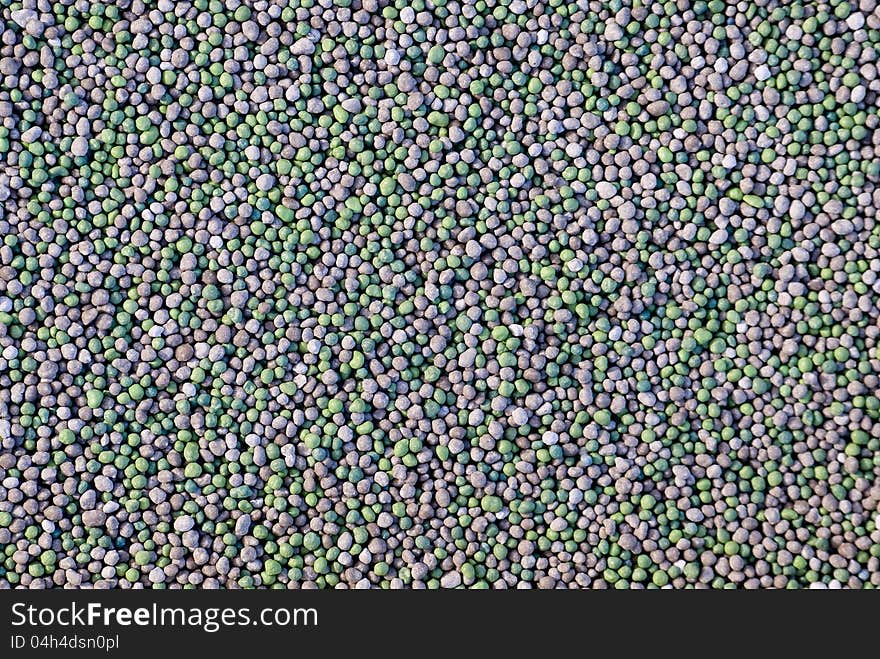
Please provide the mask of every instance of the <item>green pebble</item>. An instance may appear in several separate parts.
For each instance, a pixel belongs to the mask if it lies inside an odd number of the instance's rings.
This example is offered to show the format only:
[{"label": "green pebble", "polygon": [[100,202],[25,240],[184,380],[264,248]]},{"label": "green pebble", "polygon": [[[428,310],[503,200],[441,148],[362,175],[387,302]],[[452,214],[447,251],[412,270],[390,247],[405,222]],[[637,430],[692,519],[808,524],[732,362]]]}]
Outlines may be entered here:
[{"label": "green pebble", "polygon": [[104,398],[104,393],[95,389],[91,389],[86,393],[86,397],[87,403],[90,408],[95,409],[100,408]]},{"label": "green pebble", "polygon": [[487,495],[482,498],[480,504],[482,509],[487,512],[496,513],[501,511],[503,507],[503,503],[500,497]]}]

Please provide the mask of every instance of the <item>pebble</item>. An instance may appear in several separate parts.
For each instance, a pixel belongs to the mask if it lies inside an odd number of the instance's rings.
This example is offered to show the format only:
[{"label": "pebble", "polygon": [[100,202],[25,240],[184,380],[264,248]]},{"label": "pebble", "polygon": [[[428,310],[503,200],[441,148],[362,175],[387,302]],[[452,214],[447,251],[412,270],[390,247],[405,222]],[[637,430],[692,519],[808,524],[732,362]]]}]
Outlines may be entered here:
[{"label": "pebble", "polygon": [[269,174],[262,174],[257,177],[256,182],[257,189],[263,192],[266,192],[272,189],[275,184],[275,177]]},{"label": "pebble", "polygon": [[599,195],[600,199],[612,199],[617,193],[617,189],[614,184],[606,181],[600,181],[596,186],[596,190]]},{"label": "pebble", "polygon": [[514,427],[522,426],[528,423],[529,419],[529,411],[520,407],[516,407],[518,408],[514,408],[510,415],[510,420]]},{"label": "pebble", "polygon": [[451,589],[456,588],[461,585],[462,582],[460,573],[456,571],[452,571],[444,574],[441,578],[440,584],[443,589]]},{"label": "pebble", "polygon": [[315,49],[314,42],[306,37],[299,39],[292,44],[290,48],[290,53],[295,56],[308,55],[313,53]]},{"label": "pebble", "polygon": [[648,112],[651,116],[657,117],[662,116],[668,113],[670,108],[669,103],[664,100],[660,100],[649,103],[646,108]]},{"label": "pebble", "polygon": [[91,528],[103,526],[106,520],[106,514],[100,510],[85,510],[82,514],[82,520],[84,525]]},{"label": "pebble", "polygon": [[71,145],[71,154],[76,157],[85,157],[88,153],[88,142],[86,138],[78,135],[73,141]]}]

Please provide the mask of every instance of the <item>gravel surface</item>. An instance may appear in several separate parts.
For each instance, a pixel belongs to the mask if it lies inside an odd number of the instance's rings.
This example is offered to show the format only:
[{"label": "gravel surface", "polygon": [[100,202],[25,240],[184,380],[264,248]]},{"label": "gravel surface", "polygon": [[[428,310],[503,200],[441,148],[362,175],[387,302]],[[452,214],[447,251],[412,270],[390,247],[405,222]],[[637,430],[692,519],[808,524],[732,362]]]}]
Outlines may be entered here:
[{"label": "gravel surface", "polygon": [[872,588],[880,586],[880,254],[879,9],[875,0],[637,1],[431,0],[115,0],[4,0],[0,13],[0,588]]}]

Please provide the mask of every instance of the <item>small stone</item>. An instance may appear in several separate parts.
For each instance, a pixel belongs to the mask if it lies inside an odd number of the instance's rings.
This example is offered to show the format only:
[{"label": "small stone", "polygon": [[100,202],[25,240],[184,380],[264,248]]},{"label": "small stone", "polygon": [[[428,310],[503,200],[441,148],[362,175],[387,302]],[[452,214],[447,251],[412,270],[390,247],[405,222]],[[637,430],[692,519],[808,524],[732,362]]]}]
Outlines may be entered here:
[{"label": "small stone", "polygon": [[256,182],[257,189],[263,192],[267,192],[272,189],[275,184],[275,177],[270,174],[263,173],[257,177]]},{"label": "small stone", "polygon": [[600,198],[607,200],[612,199],[617,193],[617,188],[612,183],[605,181],[601,181],[596,184],[596,190]]},{"label": "small stone", "polygon": [[354,98],[350,98],[342,101],[341,104],[344,109],[350,113],[355,114],[360,113],[363,107],[360,99]]},{"label": "small stone", "polygon": [[38,126],[32,126],[21,134],[21,139],[23,143],[28,144],[35,143],[41,138],[42,134],[42,129]]},{"label": "small stone", "polygon": [[728,235],[727,231],[723,229],[716,229],[710,236],[708,241],[710,245],[717,246],[723,245],[727,241]]},{"label": "small stone", "polygon": [[461,574],[457,571],[452,571],[444,574],[441,578],[440,584],[443,589],[452,589],[461,585]]},{"label": "small stone", "polygon": [[528,410],[520,407],[515,407],[510,415],[510,421],[514,427],[518,427],[523,426],[528,423],[530,414]]},{"label": "small stone", "polygon": [[291,54],[295,56],[308,55],[313,53],[315,49],[314,42],[310,39],[306,37],[299,39],[292,44],[290,48]]},{"label": "small stone", "polygon": [[106,520],[106,515],[101,509],[96,509],[92,510],[87,510],[82,512],[82,520],[84,525],[91,528],[102,527]]},{"label": "small stone", "polygon": [[670,107],[668,102],[664,100],[660,100],[649,103],[646,108],[648,112],[651,116],[657,117],[665,115],[669,111]]},{"label": "small stone", "polygon": [[71,142],[71,154],[76,157],[83,157],[87,155],[89,149],[88,140],[82,136],[78,136]]}]

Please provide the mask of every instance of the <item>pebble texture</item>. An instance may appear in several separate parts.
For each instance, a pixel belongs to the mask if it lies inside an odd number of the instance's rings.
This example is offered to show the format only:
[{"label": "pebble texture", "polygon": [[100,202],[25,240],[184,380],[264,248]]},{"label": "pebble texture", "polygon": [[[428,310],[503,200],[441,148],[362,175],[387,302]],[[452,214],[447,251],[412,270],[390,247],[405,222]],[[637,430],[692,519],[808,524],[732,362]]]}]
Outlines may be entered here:
[{"label": "pebble texture", "polygon": [[0,15],[0,588],[657,588],[871,588],[880,586],[880,251],[880,133],[878,129],[880,14],[875,0],[610,1],[460,0],[114,0],[5,0]]}]

